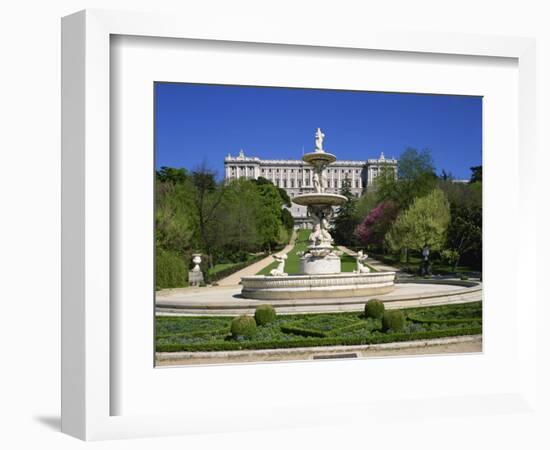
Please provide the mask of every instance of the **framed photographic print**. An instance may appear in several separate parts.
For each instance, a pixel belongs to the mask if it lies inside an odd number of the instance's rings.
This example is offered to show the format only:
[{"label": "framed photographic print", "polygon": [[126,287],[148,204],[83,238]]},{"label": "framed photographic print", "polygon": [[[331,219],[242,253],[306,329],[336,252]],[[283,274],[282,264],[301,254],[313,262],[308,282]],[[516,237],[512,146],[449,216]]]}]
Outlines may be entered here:
[{"label": "framed photographic print", "polygon": [[[192,23],[191,19],[146,14],[87,11],[63,18],[63,431],[84,439],[144,436],[400,420],[403,414],[427,417],[491,415],[506,407],[518,414],[530,412],[535,394],[535,331],[528,323],[536,298],[532,272],[518,262],[535,250],[534,238],[526,232],[534,219],[528,208],[529,172],[533,166],[534,44],[530,39],[383,32],[276,31],[257,23],[241,29]],[[526,236],[519,247],[506,245],[512,232]],[[521,285],[522,307],[517,307]]]},{"label": "framed photographic print", "polygon": [[[318,89],[213,85],[163,82],[155,84],[155,212],[156,362],[160,365],[173,365],[290,360],[481,351],[482,309],[481,267],[482,257],[482,96],[395,93]],[[398,156],[369,155],[368,146],[399,147]],[[335,128],[332,140],[328,130],[313,127],[316,122],[331,124]],[[247,143],[259,153],[249,155],[240,147]],[[404,141],[427,144],[418,150]],[[440,143],[436,153],[426,146]],[[227,149],[241,149],[231,156]],[[310,130],[310,139],[301,130]]]}]

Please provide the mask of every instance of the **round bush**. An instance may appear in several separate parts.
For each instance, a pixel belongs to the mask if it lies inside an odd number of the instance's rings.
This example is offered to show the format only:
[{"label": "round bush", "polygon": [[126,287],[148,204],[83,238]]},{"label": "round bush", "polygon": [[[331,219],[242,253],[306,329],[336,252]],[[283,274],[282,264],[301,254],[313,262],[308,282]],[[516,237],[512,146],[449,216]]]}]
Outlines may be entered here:
[{"label": "round bush", "polygon": [[231,323],[231,333],[233,337],[250,337],[255,333],[257,328],[256,323],[253,317],[245,315],[243,315],[234,318]]},{"label": "round bush", "polygon": [[254,317],[257,325],[261,326],[265,325],[274,321],[276,316],[276,312],[274,308],[270,305],[261,305],[256,308]]},{"label": "round bush", "polygon": [[382,327],[385,332],[390,330],[395,331],[399,331],[403,329],[405,324],[405,317],[402,311],[398,310],[392,310],[384,312],[382,319]]},{"label": "round bush", "polygon": [[365,305],[365,316],[368,318],[381,319],[384,313],[385,309],[384,303],[382,301],[375,299],[370,299]]}]

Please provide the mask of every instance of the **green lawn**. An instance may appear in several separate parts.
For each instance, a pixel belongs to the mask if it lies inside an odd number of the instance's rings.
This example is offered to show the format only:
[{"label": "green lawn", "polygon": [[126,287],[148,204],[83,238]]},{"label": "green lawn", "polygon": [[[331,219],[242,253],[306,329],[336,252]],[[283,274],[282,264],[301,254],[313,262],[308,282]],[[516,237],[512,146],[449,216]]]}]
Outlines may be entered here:
[{"label": "green lawn", "polygon": [[[341,264],[342,262],[341,271],[344,272],[352,272],[357,269],[356,268],[357,266],[355,257],[352,256],[347,254],[343,254],[341,258]],[[369,267],[372,272],[378,272],[375,268],[368,264],[363,263],[363,265]]]},{"label": "green lawn", "polygon": [[156,349],[163,352],[180,351],[205,351],[304,347],[338,345],[354,345],[437,338],[451,336],[482,334],[482,306],[481,302],[461,304],[403,309],[406,319],[404,330],[397,332],[382,332],[380,320],[366,318],[359,312],[289,315],[278,315],[273,323],[258,328],[257,333],[251,338],[232,338],[229,331],[232,317],[215,316],[211,317],[181,317],[159,316],[156,320]]},{"label": "green lawn", "polygon": [[241,262],[234,262],[232,263],[222,263],[214,265],[215,266],[210,269],[209,268],[209,273],[212,275],[217,273],[228,268],[238,265]]},{"label": "green lawn", "polygon": [[[302,229],[297,231],[297,236],[294,247],[287,254],[288,258],[285,264],[285,272],[289,274],[297,274],[299,271],[299,257],[296,252],[305,251],[309,245],[308,238],[311,230]],[[269,275],[270,271],[276,268],[278,264],[275,260],[274,262],[269,265],[258,272],[257,275]]]},{"label": "green lawn", "polygon": [[[285,272],[291,275],[299,274],[300,266],[300,262],[298,252],[306,251],[309,244],[308,240],[311,230],[305,229],[298,230],[296,242],[294,248],[288,252],[287,256],[288,256],[285,266]],[[342,272],[353,272],[356,268],[356,261],[354,257],[346,254],[341,256],[342,268]],[[277,267],[278,263],[275,261],[258,272],[256,275],[269,275],[271,270]],[[373,272],[377,270],[369,266]]]},{"label": "green lawn", "polygon": [[[400,258],[392,255],[372,254],[373,257],[385,263],[405,270],[409,272],[417,272],[422,261],[421,256],[413,254],[409,256],[409,263],[407,264],[404,258]],[[432,267],[432,271],[434,274],[447,275],[451,275],[455,273],[460,274],[473,273],[480,273],[479,269],[468,266],[458,266],[456,272],[453,271],[453,267],[440,261],[435,260],[431,260]]]},{"label": "green lawn", "polygon": [[215,282],[228,276],[258,261],[262,259],[267,255],[264,254],[249,254],[246,261],[223,263],[216,264],[213,268],[209,269],[208,274],[208,278],[210,282]]}]

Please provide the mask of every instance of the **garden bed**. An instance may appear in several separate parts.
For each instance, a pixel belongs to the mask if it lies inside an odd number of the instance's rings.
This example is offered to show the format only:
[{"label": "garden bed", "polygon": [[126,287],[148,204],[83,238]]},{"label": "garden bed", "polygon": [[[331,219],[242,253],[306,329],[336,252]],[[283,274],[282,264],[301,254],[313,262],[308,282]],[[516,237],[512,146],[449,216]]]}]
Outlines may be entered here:
[{"label": "garden bed", "polygon": [[263,326],[259,326],[254,336],[247,338],[232,338],[230,332],[231,317],[214,316],[210,317],[156,317],[156,352],[200,351],[291,348],[341,345],[362,345],[480,334],[482,333],[482,302],[473,303],[402,309],[406,319],[404,328],[398,332],[391,331],[382,332],[380,320],[365,317],[363,313],[356,312],[277,316],[273,322]]}]

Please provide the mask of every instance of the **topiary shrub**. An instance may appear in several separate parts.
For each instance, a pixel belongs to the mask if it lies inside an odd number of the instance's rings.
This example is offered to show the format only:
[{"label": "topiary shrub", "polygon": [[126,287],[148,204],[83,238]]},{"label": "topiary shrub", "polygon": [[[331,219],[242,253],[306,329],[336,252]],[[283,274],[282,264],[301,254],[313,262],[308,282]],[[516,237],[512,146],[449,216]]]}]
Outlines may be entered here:
[{"label": "topiary shrub", "polygon": [[375,299],[370,299],[365,305],[365,316],[368,318],[381,319],[385,311],[385,307],[382,301]]},{"label": "topiary shrub", "polygon": [[234,338],[241,337],[250,337],[254,335],[257,329],[256,322],[254,318],[250,316],[245,315],[241,315],[233,319],[231,323],[231,334]]},{"label": "topiary shrub", "polygon": [[389,311],[385,311],[382,318],[382,328],[384,332],[391,331],[399,331],[403,329],[405,324],[405,317],[402,311],[398,310],[391,310]]},{"label": "topiary shrub", "polygon": [[274,308],[270,305],[261,305],[256,308],[254,316],[257,325],[261,326],[265,325],[274,321],[276,316],[276,312]]}]

